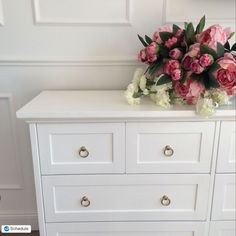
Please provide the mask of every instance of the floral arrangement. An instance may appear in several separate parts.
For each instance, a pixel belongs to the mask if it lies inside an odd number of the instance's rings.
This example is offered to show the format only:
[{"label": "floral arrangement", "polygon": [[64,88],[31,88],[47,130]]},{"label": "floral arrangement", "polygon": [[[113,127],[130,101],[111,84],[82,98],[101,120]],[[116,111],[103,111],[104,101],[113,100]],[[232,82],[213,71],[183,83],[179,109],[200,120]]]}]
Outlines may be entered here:
[{"label": "floral arrangement", "polygon": [[229,104],[229,100],[236,92],[236,42],[231,48],[228,40],[234,35],[229,28],[224,29],[218,24],[211,26],[204,31],[205,23],[205,15],[194,30],[193,23],[185,23],[184,30],[175,24],[171,27],[167,25],[161,27],[154,33],[152,38],[145,36],[144,38],[139,35],[138,36],[144,47],[138,54],[139,60],[147,65],[145,73],[141,68],[135,71],[132,83],[128,85],[125,95],[129,104],[140,104],[142,97],[148,96],[158,105],[165,108],[169,108],[173,104],[196,104],[196,110],[198,114],[208,117],[214,114],[215,108],[220,105]]}]

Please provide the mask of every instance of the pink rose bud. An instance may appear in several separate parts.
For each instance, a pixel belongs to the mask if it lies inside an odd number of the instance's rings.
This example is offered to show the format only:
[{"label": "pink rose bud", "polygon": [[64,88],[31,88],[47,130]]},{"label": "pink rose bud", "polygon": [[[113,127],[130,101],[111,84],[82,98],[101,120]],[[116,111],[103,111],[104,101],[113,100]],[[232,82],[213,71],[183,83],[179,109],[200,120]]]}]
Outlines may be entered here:
[{"label": "pink rose bud", "polygon": [[146,49],[142,49],[139,53],[138,55],[138,59],[142,62],[146,62],[147,60],[147,56]]},{"label": "pink rose bud", "polygon": [[193,61],[190,66],[191,71],[196,74],[201,74],[204,70],[204,69],[199,63],[199,59],[198,61],[197,59]]},{"label": "pink rose bud", "polygon": [[214,58],[209,54],[204,54],[200,57],[199,62],[202,67],[207,67],[213,64],[214,60]]},{"label": "pink rose bud", "polygon": [[147,56],[148,60],[147,58],[148,62],[152,63],[150,62],[153,62],[157,60],[157,55],[148,54],[150,55]]},{"label": "pink rose bud", "polygon": [[182,58],[183,54],[181,50],[177,48],[173,49],[169,52],[169,56],[173,59],[177,60]]},{"label": "pink rose bud", "polygon": [[168,60],[165,64],[163,68],[163,72],[166,74],[170,75],[171,74],[173,70],[181,68],[180,67],[180,63],[176,60]]},{"label": "pink rose bud", "polygon": [[159,46],[156,42],[152,42],[148,47],[147,45],[147,53],[149,54],[153,54],[151,55],[157,54],[159,50]]},{"label": "pink rose bud", "polygon": [[190,70],[190,66],[193,60],[193,58],[187,55],[186,55],[182,61],[182,66],[185,70],[189,71]]},{"label": "pink rose bud", "polygon": [[177,37],[173,36],[175,37],[173,37],[169,39],[165,42],[165,46],[168,48],[170,48],[176,44],[178,40]]},{"label": "pink rose bud", "polygon": [[172,71],[171,74],[171,78],[175,81],[177,81],[181,79],[182,75],[182,73],[180,69],[176,69]]}]

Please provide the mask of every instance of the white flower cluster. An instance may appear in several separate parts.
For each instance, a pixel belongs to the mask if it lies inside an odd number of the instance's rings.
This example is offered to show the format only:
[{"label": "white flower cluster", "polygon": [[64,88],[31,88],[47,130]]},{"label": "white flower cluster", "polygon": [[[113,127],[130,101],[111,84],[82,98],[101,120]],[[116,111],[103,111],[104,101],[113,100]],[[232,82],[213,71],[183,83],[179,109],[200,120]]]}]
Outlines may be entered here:
[{"label": "white flower cluster", "polygon": [[215,109],[220,105],[226,105],[230,103],[229,101],[229,97],[226,92],[226,91],[223,90],[218,88],[214,88],[205,92],[204,97],[199,99],[196,106],[196,110],[199,115],[206,117],[208,117],[214,114],[215,113]]}]

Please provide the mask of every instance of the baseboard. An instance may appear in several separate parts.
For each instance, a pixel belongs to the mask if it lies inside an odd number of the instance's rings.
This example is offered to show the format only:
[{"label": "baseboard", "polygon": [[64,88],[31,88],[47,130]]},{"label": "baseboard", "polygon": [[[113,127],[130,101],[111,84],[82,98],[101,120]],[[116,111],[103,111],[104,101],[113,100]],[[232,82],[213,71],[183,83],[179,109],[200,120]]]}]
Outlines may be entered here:
[{"label": "baseboard", "polygon": [[8,225],[31,225],[32,229],[33,230],[37,230],[39,229],[38,224],[38,219],[37,214],[19,214],[17,215],[0,215],[0,226],[5,224]]}]

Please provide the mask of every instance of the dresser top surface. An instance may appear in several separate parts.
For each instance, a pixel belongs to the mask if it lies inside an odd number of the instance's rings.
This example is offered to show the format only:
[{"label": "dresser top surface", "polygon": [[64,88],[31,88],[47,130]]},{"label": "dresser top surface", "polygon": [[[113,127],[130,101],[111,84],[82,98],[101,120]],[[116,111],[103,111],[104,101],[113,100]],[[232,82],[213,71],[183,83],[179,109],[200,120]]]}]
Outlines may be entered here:
[{"label": "dresser top surface", "polygon": [[[146,119],[180,118],[201,119],[206,119],[198,116],[195,112],[195,106],[183,105],[185,106],[177,105],[173,106],[169,109],[164,109],[157,106],[149,98],[143,99],[141,104],[132,106],[127,103],[124,97],[124,91],[118,90],[111,90],[101,91],[91,90],[89,91],[44,91],[42,92],[17,112],[17,117],[23,119],[31,121],[32,120],[64,119]],[[235,106],[235,98],[231,105],[221,106],[210,119],[223,119],[227,118],[234,119],[236,113]]]}]

